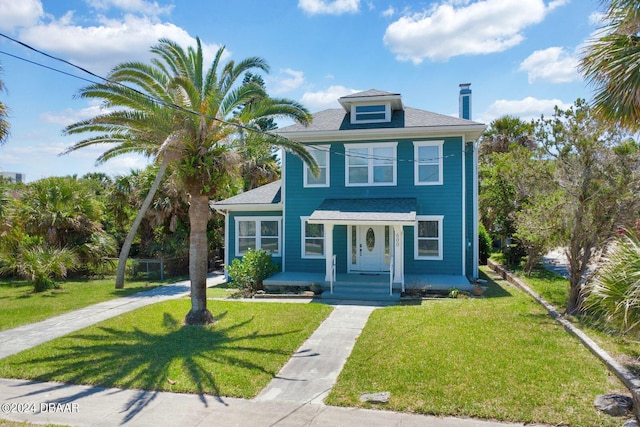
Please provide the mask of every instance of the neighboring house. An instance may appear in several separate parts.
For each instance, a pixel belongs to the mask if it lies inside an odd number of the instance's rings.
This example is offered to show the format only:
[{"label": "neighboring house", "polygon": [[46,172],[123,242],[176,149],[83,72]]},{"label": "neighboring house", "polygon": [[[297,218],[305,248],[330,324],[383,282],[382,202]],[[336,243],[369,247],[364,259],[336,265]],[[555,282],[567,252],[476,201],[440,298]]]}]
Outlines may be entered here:
[{"label": "neighboring house", "polygon": [[372,89],[339,98],[342,109],[329,109],[314,114],[310,126],[294,125],[277,130],[278,135],[306,144],[321,169],[316,177],[299,158],[286,151],[282,160],[282,180],[272,183],[213,204],[226,218],[225,265],[251,248],[261,248],[272,254],[274,261],[281,265],[281,271],[265,281],[265,286],[303,286],[315,283],[328,289],[322,296],[365,298],[385,295],[389,299],[397,299],[406,288],[469,289],[478,272],[478,200],[477,141],[487,126],[470,120],[471,92],[468,84],[462,84],[460,92],[460,118],[414,109],[404,105],[400,94]]}]

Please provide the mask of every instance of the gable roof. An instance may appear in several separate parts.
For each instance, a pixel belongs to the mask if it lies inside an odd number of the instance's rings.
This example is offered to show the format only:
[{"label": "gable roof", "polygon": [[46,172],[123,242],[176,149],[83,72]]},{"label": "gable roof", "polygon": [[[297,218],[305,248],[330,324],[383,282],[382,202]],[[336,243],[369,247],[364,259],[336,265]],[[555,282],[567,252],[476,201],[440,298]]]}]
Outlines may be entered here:
[{"label": "gable roof", "polygon": [[276,209],[281,208],[281,188],[282,184],[281,179],[273,182],[242,193],[224,200],[211,203],[211,207],[220,210],[242,210],[240,209],[259,207],[264,210],[269,208]]}]

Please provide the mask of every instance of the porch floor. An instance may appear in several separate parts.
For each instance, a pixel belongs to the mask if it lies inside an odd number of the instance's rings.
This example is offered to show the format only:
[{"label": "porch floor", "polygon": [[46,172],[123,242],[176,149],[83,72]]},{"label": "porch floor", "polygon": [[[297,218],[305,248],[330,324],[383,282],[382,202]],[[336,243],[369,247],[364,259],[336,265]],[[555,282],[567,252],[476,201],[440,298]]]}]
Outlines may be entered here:
[{"label": "porch floor", "polygon": [[[427,289],[440,291],[455,288],[465,291],[471,290],[472,286],[468,279],[464,276],[460,275],[434,274],[407,274],[404,281],[405,285],[405,289]],[[324,280],[324,273],[314,273],[295,271],[286,271],[275,274],[264,280],[264,284],[267,289],[271,287],[282,286],[309,286],[314,283],[320,285],[324,288],[329,288],[329,282]],[[337,274],[334,284],[334,289],[339,288],[362,288],[363,285],[370,285],[376,288],[383,286],[388,290],[389,282],[389,273],[382,272],[380,273],[345,273]],[[393,289],[399,291],[402,286],[400,283],[393,283]]]}]

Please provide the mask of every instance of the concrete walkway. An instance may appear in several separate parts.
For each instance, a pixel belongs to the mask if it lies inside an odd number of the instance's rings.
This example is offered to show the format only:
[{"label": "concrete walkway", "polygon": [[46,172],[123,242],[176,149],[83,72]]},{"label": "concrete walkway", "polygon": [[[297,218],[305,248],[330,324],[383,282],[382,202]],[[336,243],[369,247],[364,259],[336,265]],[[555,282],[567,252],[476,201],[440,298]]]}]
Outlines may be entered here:
[{"label": "concrete walkway", "polygon": [[254,400],[261,402],[272,401],[303,403],[314,403],[321,404],[335,383],[339,374],[342,369],[371,313],[377,307],[372,305],[336,305],[333,311],[318,328],[298,350],[278,374]]},{"label": "concrete walkway", "polygon": [[[298,350],[280,372],[255,399],[249,400],[203,395],[117,389],[46,382],[0,379],[0,419],[79,426],[191,426],[202,425],[231,426],[372,426],[499,427],[524,425],[447,417],[436,417],[386,411],[331,407],[323,404],[323,400],[333,386],[369,316],[376,307],[366,303],[335,301],[333,312]],[[0,358],[7,356],[101,321],[149,304],[182,296],[189,293],[189,281],[159,287],[146,292],[98,304],[34,324],[0,332]],[[216,275],[207,280],[210,286],[224,282],[223,276]]]},{"label": "concrete walkway", "polygon": [[[99,322],[153,303],[165,300],[181,297],[190,293],[190,281],[184,281],[158,287],[132,295],[103,302],[47,319],[43,321],[22,326],[0,332],[0,359],[89,326]],[[224,282],[224,274],[214,274],[207,279],[207,286],[213,286]]]}]

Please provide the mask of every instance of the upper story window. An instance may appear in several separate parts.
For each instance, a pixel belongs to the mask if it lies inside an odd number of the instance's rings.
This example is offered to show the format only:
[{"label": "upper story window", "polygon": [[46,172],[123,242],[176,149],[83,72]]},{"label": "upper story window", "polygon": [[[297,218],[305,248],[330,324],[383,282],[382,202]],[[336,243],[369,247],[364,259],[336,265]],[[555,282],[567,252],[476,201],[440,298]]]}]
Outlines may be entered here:
[{"label": "upper story window", "polygon": [[389,122],[391,118],[391,107],[389,103],[385,103],[381,104],[355,105],[351,105],[351,124],[370,123]]},{"label": "upper story window", "polygon": [[236,231],[236,239],[235,243],[236,251],[236,256],[242,256],[249,249],[257,250],[262,249],[274,256],[280,256],[281,246],[281,217],[235,217]]},{"label": "upper story window", "polygon": [[443,145],[443,141],[426,141],[422,142],[414,142],[414,169],[415,185],[439,185],[443,184],[443,166],[442,161]]},{"label": "upper story window", "polygon": [[304,165],[304,187],[327,187],[330,185],[329,174],[330,146],[326,145],[321,146],[307,147],[308,150],[317,162],[319,170],[319,174],[316,178],[313,174],[305,162]]},{"label": "upper story window", "polygon": [[396,185],[397,143],[378,143],[376,144],[345,144],[345,186],[371,186]]}]

